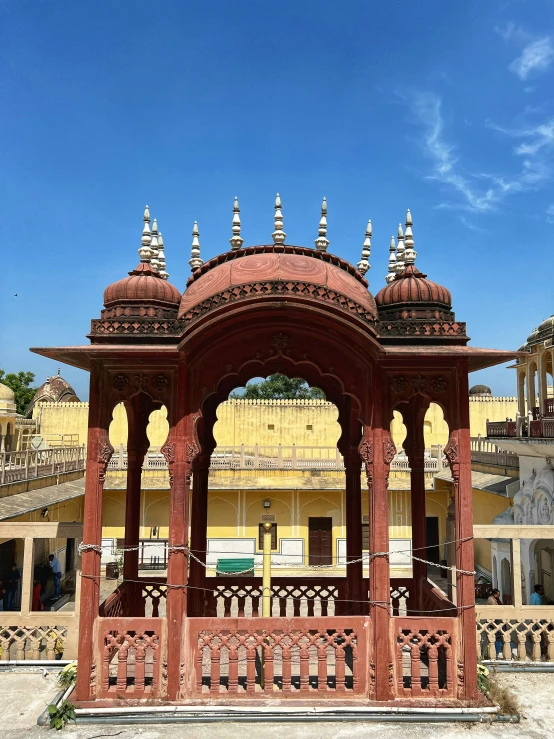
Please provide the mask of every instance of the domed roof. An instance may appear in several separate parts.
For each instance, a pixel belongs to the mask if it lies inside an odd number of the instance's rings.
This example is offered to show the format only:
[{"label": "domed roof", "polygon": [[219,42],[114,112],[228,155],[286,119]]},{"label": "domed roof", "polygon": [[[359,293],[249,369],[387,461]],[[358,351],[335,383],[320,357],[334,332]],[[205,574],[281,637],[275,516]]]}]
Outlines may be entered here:
[{"label": "domed roof", "polygon": [[427,279],[426,275],[422,274],[413,264],[409,264],[401,273],[396,275],[392,282],[380,290],[375,297],[376,303],[379,309],[391,306],[405,306],[408,313],[411,306],[436,306],[450,311],[452,303],[450,292],[444,287]]},{"label": "domed roof", "polygon": [[58,375],[48,378],[37,390],[31,402],[26,410],[26,415],[30,415],[33,408],[38,402],[80,402],[79,399],[71,385],[61,376],[58,370]]},{"label": "domed roof", "polygon": [[11,388],[4,384],[0,382],[0,400],[4,401],[15,402],[15,393]]},{"label": "domed roof", "polygon": [[141,262],[128,276],[108,286],[104,292],[104,304],[106,308],[111,308],[118,304],[130,304],[145,303],[157,305],[162,304],[169,307],[179,305],[181,298],[179,290],[161,277],[159,273],[152,268],[149,262]]},{"label": "domed roof", "polygon": [[205,263],[193,273],[182,296],[179,312],[179,319],[192,320],[223,302],[264,295],[285,295],[291,297],[315,299],[357,314],[367,321],[373,322],[377,313],[375,300],[367,288],[367,282],[355,268],[347,262],[329,253],[303,247],[275,244],[237,249],[223,254]]},{"label": "domed roof", "polygon": [[546,319],[534,329],[528,337],[526,343],[522,348],[522,350],[528,349],[529,347],[543,342],[548,339],[554,338],[554,314]]},{"label": "domed roof", "polygon": [[470,396],[483,395],[487,395],[492,396],[492,391],[488,386],[482,385],[475,385],[470,388],[469,393]]}]

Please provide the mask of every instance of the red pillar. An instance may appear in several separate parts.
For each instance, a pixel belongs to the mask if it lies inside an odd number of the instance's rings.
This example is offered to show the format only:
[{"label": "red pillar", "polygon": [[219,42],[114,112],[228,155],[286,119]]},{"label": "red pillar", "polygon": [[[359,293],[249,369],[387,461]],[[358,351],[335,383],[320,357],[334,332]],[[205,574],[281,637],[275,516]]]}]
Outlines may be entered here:
[{"label": "red pillar", "polygon": [[375,554],[370,561],[370,613],[373,637],[372,649],[375,679],[375,699],[379,701],[389,701],[392,697],[392,673],[390,615],[389,523],[388,518],[388,471],[396,450],[392,442],[388,428],[383,428],[384,422],[389,420],[384,415],[382,406],[384,389],[384,379],[381,372],[376,369],[373,393],[374,401],[373,430],[366,429],[360,447],[360,455],[366,466],[369,494],[369,544],[370,552]]},{"label": "red pillar", "polygon": [[209,456],[203,455],[197,458],[193,475],[193,486],[191,512],[191,549],[196,558],[200,560],[202,564],[191,557],[190,562],[189,614],[195,616],[205,616],[205,606],[207,593],[202,589],[205,585],[206,570],[205,569],[207,544],[208,495],[209,464],[210,460]]},{"label": "red pillar", "polygon": [[[91,361],[90,390],[84,511],[84,520],[83,543],[100,547],[102,538],[102,502],[105,474],[113,449],[109,441],[109,414],[102,396],[102,377],[100,368],[95,361]],[[86,549],[82,553],[81,598],[80,606],[78,658],[79,666],[75,698],[79,701],[87,701],[95,698],[96,682],[99,666],[96,662],[96,646],[94,642],[94,624],[98,615],[100,586],[101,551]]]},{"label": "red pillar", "polygon": [[368,599],[363,589],[363,562],[359,561],[362,555],[362,520],[360,458],[357,448],[345,456],[346,506],[346,547],[347,561],[354,563],[347,565],[346,573],[347,581],[347,598],[350,603],[342,604],[341,611],[353,614],[367,613],[367,608],[363,601]]},{"label": "red pillar", "polygon": [[170,502],[168,586],[179,585],[183,587],[167,587],[167,652],[168,700],[175,700],[179,698],[184,631],[184,621],[186,617],[188,568],[188,558],[186,552],[181,548],[188,545],[190,480],[192,472],[191,466],[194,455],[195,446],[193,441],[191,413],[187,413],[186,393],[188,388],[187,371],[182,357],[178,370],[177,393],[177,401],[172,409],[170,435],[164,447],[164,452],[168,460],[171,487]]},{"label": "red pillar", "polygon": [[[408,430],[408,435],[404,446],[406,450],[410,466],[411,514],[412,546],[414,556],[426,559],[426,502],[425,479],[425,449],[423,427],[424,411],[418,412],[415,408],[409,418],[405,419]],[[423,583],[427,578],[427,564],[414,559],[412,563],[414,588],[414,610],[421,611],[422,607],[422,591]],[[418,612],[412,615],[420,615]]]},{"label": "red pillar", "polygon": [[141,587],[138,582],[138,573],[139,553],[137,548],[140,540],[140,505],[142,465],[149,445],[146,430],[150,408],[145,408],[146,396],[139,394],[131,399],[127,407],[128,425],[126,502],[125,515],[125,535],[124,540],[126,548],[134,548],[124,552],[124,565],[123,576],[125,581],[132,581],[129,586],[130,600],[128,604],[128,612],[124,615],[144,616],[144,606]]},{"label": "red pillar", "polygon": [[477,697],[477,664],[475,598],[474,576],[470,574],[463,574],[461,570],[470,573],[474,570],[471,463],[471,454],[469,416],[468,367],[465,361],[457,366],[457,397],[458,419],[457,428],[452,428],[450,437],[445,453],[450,463],[454,482],[455,529],[456,539],[455,545],[457,574],[456,581],[459,632],[458,637],[458,674],[463,676],[463,685],[459,687],[459,697],[469,700]]}]

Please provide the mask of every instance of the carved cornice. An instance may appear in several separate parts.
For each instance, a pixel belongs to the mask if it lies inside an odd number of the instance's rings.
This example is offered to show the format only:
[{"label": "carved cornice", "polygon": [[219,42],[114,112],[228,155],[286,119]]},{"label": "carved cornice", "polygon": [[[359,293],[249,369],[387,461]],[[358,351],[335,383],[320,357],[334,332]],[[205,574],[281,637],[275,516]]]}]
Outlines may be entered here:
[{"label": "carved cornice", "polygon": [[422,338],[426,339],[439,337],[445,339],[468,339],[466,331],[466,323],[458,321],[437,320],[430,316],[429,320],[422,320],[398,319],[386,321],[384,320],[378,320],[375,325],[379,337],[387,339],[390,338]]},{"label": "carved cornice", "polygon": [[277,281],[260,281],[233,286],[199,303],[186,312],[182,318],[185,324],[192,322],[214,309],[228,303],[259,296],[284,296],[312,298],[322,302],[330,304],[346,312],[354,314],[366,323],[373,326],[375,321],[373,315],[357,302],[337,291],[324,286],[300,281],[289,281],[285,282]]},{"label": "carved cornice", "polygon": [[117,335],[119,339],[122,336],[138,336],[177,337],[184,331],[184,325],[181,319],[174,318],[152,317],[142,317],[134,316],[132,317],[118,317],[95,319],[91,320],[91,330],[89,338],[102,337]]}]

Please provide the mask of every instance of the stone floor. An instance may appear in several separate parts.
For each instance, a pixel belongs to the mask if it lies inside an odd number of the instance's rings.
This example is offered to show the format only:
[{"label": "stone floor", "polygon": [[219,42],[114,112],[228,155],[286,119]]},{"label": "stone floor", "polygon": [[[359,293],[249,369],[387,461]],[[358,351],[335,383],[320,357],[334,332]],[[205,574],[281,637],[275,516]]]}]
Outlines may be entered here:
[{"label": "stone floor", "polygon": [[[245,723],[141,725],[130,726],[110,724],[99,725],[69,726],[62,735],[65,739],[97,739],[101,737],[117,737],[123,739],[242,739],[245,735],[258,734],[267,739],[281,739],[285,732],[289,739],[362,739],[368,736],[384,739],[427,739],[431,735],[440,739],[454,739],[461,737],[496,739],[540,739],[554,737],[554,674],[544,673],[518,674],[501,674],[499,680],[514,691],[518,697],[523,714],[521,724],[416,724],[347,722],[327,723],[260,723],[255,726]],[[34,739],[48,730],[35,725],[37,717],[57,693],[56,676],[41,672],[35,673],[0,673],[0,694],[2,698],[2,739]]]}]

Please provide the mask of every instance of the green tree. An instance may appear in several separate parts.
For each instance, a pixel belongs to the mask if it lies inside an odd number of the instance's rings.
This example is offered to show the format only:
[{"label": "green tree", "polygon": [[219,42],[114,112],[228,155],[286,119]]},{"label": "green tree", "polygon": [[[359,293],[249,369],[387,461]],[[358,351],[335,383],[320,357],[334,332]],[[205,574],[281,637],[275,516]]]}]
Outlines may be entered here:
[{"label": "green tree", "polygon": [[9,387],[15,392],[15,400],[18,414],[24,414],[29,404],[32,400],[37,389],[32,384],[35,378],[34,373],[30,372],[20,371],[17,373],[8,373],[6,374],[4,370],[0,369],[0,382]]},{"label": "green tree", "polygon": [[318,399],[325,400],[325,394],[318,388],[312,388],[303,380],[299,378],[289,378],[281,374],[275,374],[270,376],[265,380],[259,383],[253,382],[248,383],[243,393],[235,391],[229,396],[232,398],[249,399]]}]

